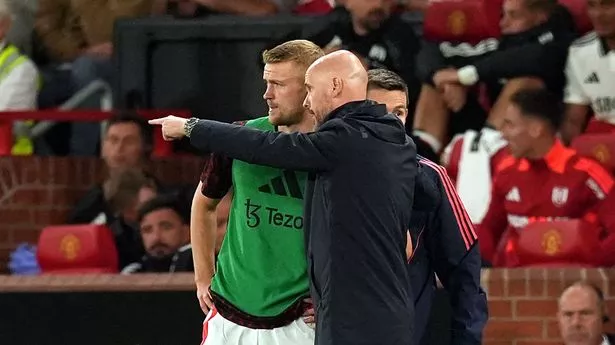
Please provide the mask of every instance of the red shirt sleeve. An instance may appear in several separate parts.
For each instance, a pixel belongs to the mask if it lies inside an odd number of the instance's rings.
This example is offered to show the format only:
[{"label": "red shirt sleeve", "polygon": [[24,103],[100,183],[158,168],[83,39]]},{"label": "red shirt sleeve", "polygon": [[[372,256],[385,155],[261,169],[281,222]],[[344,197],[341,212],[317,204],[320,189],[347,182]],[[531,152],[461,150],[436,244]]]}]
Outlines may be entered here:
[{"label": "red shirt sleeve", "polygon": [[591,221],[593,217],[604,231],[604,237],[601,242],[601,251],[602,255],[599,262],[606,266],[615,266],[615,236],[615,212],[612,211],[615,209],[615,193],[614,189],[615,181],[609,172],[597,163],[588,159],[581,158],[574,167],[585,172],[588,179],[585,185],[589,190],[591,197],[596,205],[590,210],[586,216]]},{"label": "red shirt sleeve", "polygon": [[200,180],[202,184],[201,191],[203,196],[213,199],[221,199],[226,195],[232,184],[232,160],[219,154],[211,153],[206,162],[200,177]]},{"label": "red shirt sleeve", "polygon": [[[211,153],[208,158],[202,171],[200,178],[202,184],[201,193],[206,197],[213,199],[222,199],[228,192],[232,185],[232,159],[222,155],[214,153]],[[245,125],[245,121],[235,122],[233,124]]]},{"label": "red shirt sleeve", "polygon": [[486,215],[481,223],[477,228],[477,233],[481,255],[481,256],[485,261],[492,262],[496,251],[496,249],[501,237],[508,225],[506,208],[505,207],[505,194],[502,192],[501,179],[498,174],[493,182],[490,204]]}]

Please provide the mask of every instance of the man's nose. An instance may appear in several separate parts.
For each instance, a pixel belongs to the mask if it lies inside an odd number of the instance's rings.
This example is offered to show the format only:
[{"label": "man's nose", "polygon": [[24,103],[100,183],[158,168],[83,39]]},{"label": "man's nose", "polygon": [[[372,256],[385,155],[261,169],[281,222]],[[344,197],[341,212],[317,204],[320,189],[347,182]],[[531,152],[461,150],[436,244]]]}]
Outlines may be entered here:
[{"label": "man's nose", "polygon": [[265,91],[263,95],[263,99],[268,100],[266,99],[271,99],[273,98],[272,91],[270,86],[267,86]]},{"label": "man's nose", "polygon": [[306,97],[303,102],[303,106],[304,108],[309,109],[310,105],[308,97],[306,95]]}]

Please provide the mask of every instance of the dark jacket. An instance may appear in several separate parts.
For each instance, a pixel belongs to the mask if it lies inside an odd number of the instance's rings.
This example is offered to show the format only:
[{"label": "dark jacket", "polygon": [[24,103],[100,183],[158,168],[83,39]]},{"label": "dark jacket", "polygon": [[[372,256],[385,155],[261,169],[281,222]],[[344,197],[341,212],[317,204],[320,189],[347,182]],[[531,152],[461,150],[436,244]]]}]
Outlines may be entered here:
[{"label": "dark jacket", "polygon": [[225,154],[229,157],[250,163],[311,172],[306,189],[304,225],[312,296],[316,309],[316,344],[389,345],[412,344],[413,305],[410,299],[405,249],[407,229],[410,223],[417,166],[415,144],[405,134],[404,126],[395,116],[386,113],[385,106],[368,101],[350,102],[333,111],[315,133],[289,133],[265,132],[251,128],[202,120],[194,128],[191,134],[191,144],[202,150]]},{"label": "dark jacket", "polygon": [[163,273],[186,272],[194,272],[194,266],[192,256],[192,249],[190,244],[187,244],[178,249],[175,253],[163,258],[155,258],[146,254],[138,261],[124,267],[121,273],[125,274],[140,273]]},{"label": "dark jacket", "polygon": [[479,76],[479,80],[486,83],[492,102],[502,89],[502,80],[518,77],[536,77],[542,79],[550,90],[561,94],[565,82],[564,69],[569,45],[577,37],[572,17],[565,7],[559,6],[547,22],[522,33],[511,35],[503,35],[499,40],[495,38],[488,38],[474,45],[461,42],[426,42],[417,57],[418,75],[423,82],[431,84],[434,74],[439,70],[452,66],[456,68],[472,65],[476,67]]},{"label": "dark jacket", "polygon": [[415,303],[415,313],[426,317],[415,318],[415,338],[417,344],[423,335],[427,324],[436,287],[435,272],[449,294],[453,313],[451,323],[451,345],[481,345],[482,333],[488,318],[488,310],[486,296],[480,285],[481,261],[475,232],[473,226],[453,185],[444,168],[421,157],[416,184],[414,209],[410,228],[414,246],[414,254],[408,266],[411,286]]}]

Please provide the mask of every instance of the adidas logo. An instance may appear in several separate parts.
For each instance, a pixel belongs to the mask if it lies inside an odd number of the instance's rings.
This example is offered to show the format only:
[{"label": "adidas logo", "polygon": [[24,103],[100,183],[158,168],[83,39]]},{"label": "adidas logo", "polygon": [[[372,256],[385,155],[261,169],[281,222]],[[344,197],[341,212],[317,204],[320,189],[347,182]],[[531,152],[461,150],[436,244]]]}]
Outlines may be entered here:
[{"label": "adidas logo", "polygon": [[263,185],[258,188],[259,191],[268,194],[273,194],[281,196],[289,196],[298,199],[303,199],[302,191],[297,178],[295,172],[289,170],[285,170],[282,175],[271,179],[269,183]]},{"label": "adidas logo", "polygon": [[584,83],[587,84],[593,84],[598,83],[600,82],[598,76],[596,72],[593,72],[585,79]]},{"label": "adidas logo", "polygon": [[505,197],[506,200],[514,202],[520,202],[520,200],[521,200],[519,191],[517,187],[513,187],[507,194]]}]

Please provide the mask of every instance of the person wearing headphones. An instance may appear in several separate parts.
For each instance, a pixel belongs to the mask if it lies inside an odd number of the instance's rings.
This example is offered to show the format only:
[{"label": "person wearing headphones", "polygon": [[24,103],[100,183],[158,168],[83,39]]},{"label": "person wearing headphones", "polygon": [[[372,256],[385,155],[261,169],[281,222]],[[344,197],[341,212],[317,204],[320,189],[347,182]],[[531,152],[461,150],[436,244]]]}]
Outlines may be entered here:
[{"label": "person wearing headphones", "polygon": [[585,282],[576,282],[564,290],[558,301],[558,311],[557,315],[561,336],[565,345],[615,345],[615,335],[605,333],[604,326],[610,320],[607,313],[606,305],[603,293],[600,288],[592,284]]}]

